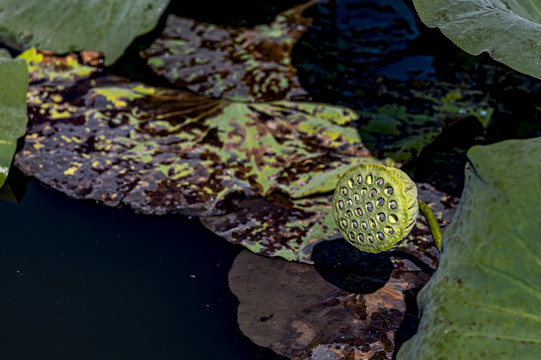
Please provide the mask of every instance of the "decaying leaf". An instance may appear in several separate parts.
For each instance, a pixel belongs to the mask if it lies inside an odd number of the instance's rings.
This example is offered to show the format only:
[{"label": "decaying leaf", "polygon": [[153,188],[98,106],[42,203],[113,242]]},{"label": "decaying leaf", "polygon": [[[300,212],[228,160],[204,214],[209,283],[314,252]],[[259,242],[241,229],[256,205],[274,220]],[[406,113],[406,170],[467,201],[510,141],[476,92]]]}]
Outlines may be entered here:
[{"label": "decaying leaf", "polygon": [[147,58],[149,66],[158,74],[163,76],[173,84],[186,87],[199,94],[215,98],[227,98],[248,101],[260,101],[279,100],[307,94],[302,88],[296,75],[296,70],[291,64],[291,52],[295,44],[312,20],[302,16],[303,11],[318,1],[312,0],[304,4],[298,5],[278,15],[273,22],[247,29],[243,28],[232,28],[203,23],[193,20],[170,15],[163,33],[151,46],[142,53],[143,57]]},{"label": "decaying leaf", "polygon": [[69,55],[64,59],[53,59],[32,50],[22,55],[32,68],[44,66],[41,70],[31,70],[40,81],[31,83],[28,95],[30,124],[24,147],[17,157],[17,165],[26,173],[75,198],[95,200],[111,206],[127,205],[141,212],[151,214],[177,213],[195,215],[222,214],[238,208],[241,199],[269,196],[273,191],[285,193],[289,198],[329,192],[334,188],[333,176],[338,176],[337,170],[361,161],[373,160],[364,146],[353,123],[357,115],[349,109],[318,104],[281,101],[254,104],[204,98],[188,92],[151,87],[110,76],[103,76],[82,67]]},{"label": "decaying leaf", "polygon": [[[391,359],[396,347],[412,336],[416,329],[417,317],[417,308],[413,306],[416,293],[429,279],[437,264],[438,253],[433,243],[426,224],[420,223],[401,247],[390,252],[379,254],[362,253],[343,240],[321,241],[311,246],[313,266],[253,255],[245,251],[238,256],[229,274],[230,287],[239,299],[238,319],[241,331],[253,341],[291,359],[335,359]],[[446,195],[425,184],[419,184],[419,195],[429,203],[440,219],[442,227],[448,224],[457,205],[457,199]],[[269,227],[276,226],[269,220]],[[263,206],[259,204],[253,210]],[[284,225],[280,227],[287,232]]]}]

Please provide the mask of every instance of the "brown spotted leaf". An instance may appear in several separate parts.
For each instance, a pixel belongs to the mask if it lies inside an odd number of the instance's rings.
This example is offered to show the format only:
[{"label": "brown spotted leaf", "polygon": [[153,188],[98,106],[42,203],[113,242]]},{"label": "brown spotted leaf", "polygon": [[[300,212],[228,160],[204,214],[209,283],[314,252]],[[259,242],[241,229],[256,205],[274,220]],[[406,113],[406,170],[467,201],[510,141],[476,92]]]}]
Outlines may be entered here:
[{"label": "brown spotted leaf", "polygon": [[[308,359],[317,360],[369,359],[376,360],[391,359],[397,347],[415,333],[418,316],[417,308],[409,306],[415,303],[415,297],[420,288],[426,283],[434,271],[439,257],[426,224],[421,223],[400,247],[392,251],[379,254],[362,253],[342,239],[312,243],[307,246],[312,254],[311,261],[315,266],[265,258],[244,252],[237,257],[229,274],[230,288],[239,299],[238,320],[241,331],[258,345],[267,347],[280,354],[294,360]],[[296,203],[281,203],[275,198],[273,204],[262,201],[251,204],[244,204],[245,214],[232,214],[229,221],[240,221],[230,235],[237,231],[247,236],[261,235],[269,240],[291,232],[288,222],[297,217],[297,223],[306,225],[305,231],[309,231],[311,225],[310,212],[314,207],[301,210]],[[457,206],[457,199],[440,192],[425,184],[419,184],[419,196],[430,205],[437,215],[442,226],[448,224]],[[270,215],[258,224],[251,224],[258,214],[251,218],[249,214],[259,210]],[[289,244],[281,243],[286,249]]]},{"label": "brown spotted leaf", "polygon": [[275,191],[294,198],[332,191],[340,169],[362,161],[373,160],[364,146],[354,125],[357,116],[349,109],[318,104],[281,101],[254,104],[210,99],[179,90],[156,88],[110,76],[102,76],[84,67],[84,75],[72,55],[54,59],[34,51],[23,54],[34,74],[28,95],[30,121],[24,147],[17,156],[17,166],[27,174],[74,198],[95,200],[111,206],[126,205],[140,212],[151,214],[177,213],[195,215],[215,215],[238,209],[239,201],[246,198],[265,197]]},{"label": "brown spotted leaf", "polygon": [[318,1],[312,0],[304,4],[298,5],[278,15],[272,23],[249,28],[233,28],[203,23],[193,20],[170,15],[163,33],[149,48],[142,52],[142,56],[148,59],[149,66],[158,74],[163,76],[173,84],[186,87],[199,94],[215,98],[229,98],[239,100],[265,101],[283,99],[294,96],[307,94],[302,88],[297,77],[295,68],[291,65],[291,52],[295,44],[310,23],[310,19],[303,17],[302,12]]}]

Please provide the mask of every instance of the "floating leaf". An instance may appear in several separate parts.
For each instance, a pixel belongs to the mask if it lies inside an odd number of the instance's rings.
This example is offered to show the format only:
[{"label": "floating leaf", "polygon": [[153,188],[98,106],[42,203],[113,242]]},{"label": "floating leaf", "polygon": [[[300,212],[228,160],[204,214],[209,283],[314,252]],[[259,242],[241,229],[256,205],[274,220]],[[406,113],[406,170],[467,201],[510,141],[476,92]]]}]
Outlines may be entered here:
[{"label": "floating leaf", "polygon": [[[281,101],[254,104],[204,98],[182,91],[150,87],[115,77],[100,76],[89,71],[85,79],[74,64],[58,68],[49,65],[72,61],[42,57],[42,64],[32,55],[31,66],[45,66],[38,74],[46,74],[47,81],[32,82],[28,95],[30,125],[24,147],[17,157],[17,166],[26,173],[75,198],[96,200],[112,206],[127,205],[141,212],[152,214],[177,213],[196,215],[215,215],[238,209],[236,203],[245,198],[264,197],[274,191],[283,192],[288,196],[310,195],[329,192],[335,187],[332,181],[320,181],[319,178],[336,169],[373,158],[364,146],[353,123],[357,115],[347,108],[308,103]],[[315,179],[317,187],[310,184]],[[63,76],[64,71],[72,75]]]},{"label": "floating leaf", "polygon": [[147,49],[142,54],[148,61],[149,66],[158,74],[163,76],[173,84],[186,87],[199,94],[215,98],[227,98],[246,101],[265,100],[277,100],[298,95],[307,94],[301,87],[294,68],[291,64],[290,54],[295,44],[310,23],[310,19],[303,17],[301,12],[317,2],[313,0],[279,14],[273,22],[248,29],[231,28],[208,24],[172,15],[168,17],[165,29],[161,36]]},{"label": "floating leaf", "polygon": [[541,310],[539,306],[541,299],[541,244],[540,240],[541,225],[537,219],[541,209],[539,180],[541,176],[541,138],[526,140],[511,140],[487,146],[475,146],[467,153],[470,161],[466,169],[466,181],[460,205],[451,225],[444,235],[442,257],[437,271],[418,297],[422,315],[418,333],[400,349],[398,359],[465,359],[482,358],[505,359],[509,358],[526,359],[537,359],[541,350]]},{"label": "floating leaf", "polygon": [[486,0],[481,2],[476,0],[448,1],[444,0],[414,0],[415,7],[422,21],[429,27],[437,27],[458,46],[469,53],[475,55],[486,52],[493,58],[519,71],[541,79],[541,59],[539,52],[541,33],[541,0]]},{"label": "floating leaf", "polygon": [[26,93],[28,86],[28,72],[24,61],[12,59],[4,53],[0,53],[0,79],[2,79],[2,85],[0,88],[0,188],[3,185],[8,175],[11,163],[17,147],[17,140],[25,134],[27,121],[26,104]]},{"label": "floating leaf", "polygon": [[[268,259],[243,252],[236,259],[229,274],[230,288],[239,299],[238,320],[241,331],[253,341],[291,359],[390,359],[397,345],[414,334],[417,320],[417,308],[408,306],[417,292],[428,280],[437,265],[438,253],[430,237],[430,233],[425,224],[419,223],[401,247],[390,252],[379,254],[362,253],[342,240],[322,241],[312,246],[312,260],[315,266],[287,262],[280,259]],[[448,224],[456,206],[456,200],[423,184],[419,185],[420,196],[430,203],[433,209],[440,214],[442,225]],[[247,224],[241,221],[237,226],[241,229]],[[275,227],[271,218],[267,227]],[[284,218],[291,214],[280,213]],[[286,227],[282,225],[282,230],[287,233]],[[257,210],[261,203],[251,209]],[[261,211],[268,211],[273,209],[267,208]]]},{"label": "floating leaf", "polygon": [[80,50],[95,50],[105,53],[105,65],[113,64],[122,54],[135,37],[152,30],[169,2],[169,0],[136,0],[132,1],[112,0],[68,2],[61,0],[42,1],[38,0],[27,0],[23,2],[15,0],[4,0],[0,9],[0,37],[6,42],[13,46],[20,48],[34,47],[59,53],[65,53]]}]

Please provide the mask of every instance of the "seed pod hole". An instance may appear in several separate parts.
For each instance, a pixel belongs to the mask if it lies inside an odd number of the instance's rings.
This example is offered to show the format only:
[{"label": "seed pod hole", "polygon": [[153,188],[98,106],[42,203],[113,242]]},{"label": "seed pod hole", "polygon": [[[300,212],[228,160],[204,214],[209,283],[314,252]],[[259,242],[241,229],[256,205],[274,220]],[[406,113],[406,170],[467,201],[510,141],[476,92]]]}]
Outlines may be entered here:
[{"label": "seed pod hole", "polygon": [[351,188],[353,188],[355,184],[353,179],[349,179],[348,182],[348,186]]},{"label": "seed pod hole", "polygon": [[378,186],[382,186],[384,183],[384,182],[383,178],[378,178],[376,182]]},{"label": "seed pod hole", "polygon": [[394,191],[393,187],[389,186],[386,188],[386,191],[388,195],[392,195]]},{"label": "seed pod hole", "polygon": [[345,187],[343,187],[342,189],[342,193],[345,197],[348,193],[348,189]]},{"label": "seed pod hole", "polygon": [[365,188],[364,187],[361,191],[361,196],[364,197],[365,197],[367,193],[367,189]]},{"label": "seed pod hole", "polygon": [[379,198],[377,201],[377,205],[382,206],[384,205],[385,201],[383,198]]},{"label": "seed pod hole", "polygon": [[361,209],[359,208],[358,207],[355,211],[358,216],[363,216],[363,213]]},{"label": "seed pod hole", "polygon": [[392,223],[396,223],[398,221],[398,217],[394,214],[391,214],[389,217],[389,221]]},{"label": "seed pod hole", "polygon": [[374,242],[374,238],[372,234],[370,234],[368,235],[368,239],[372,244]]},{"label": "seed pod hole", "polygon": [[369,185],[371,185],[373,180],[373,176],[371,174],[367,176],[366,177],[366,183]]},{"label": "seed pod hole", "polygon": [[344,229],[345,228],[348,226],[348,223],[346,219],[342,219],[341,221],[341,225]]},{"label": "seed pod hole", "polygon": [[352,223],[353,228],[358,228],[358,222],[355,220],[353,220]]},{"label": "seed pod hole", "polygon": [[367,230],[368,225],[367,224],[364,220],[362,223],[362,228],[365,230]]},{"label": "seed pod hole", "polygon": [[347,199],[347,204],[348,206],[352,206],[353,205],[353,201],[351,199]]},{"label": "seed pod hole", "polygon": [[393,201],[390,201],[389,205],[391,209],[396,209],[397,207],[397,202],[395,200],[391,200]]},{"label": "seed pod hole", "polygon": [[385,237],[383,233],[382,232],[378,232],[377,235],[379,240],[384,240]]},{"label": "seed pod hole", "polygon": [[372,211],[373,209],[373,204],[370,202],[369,201],[366,205],[366,209],[369,211]]},{"label": "seed pod hole", "polygon": [[372,189],[370,193],[371,197],[375,197],[377,193],[377,190],[376,189]]},{"label": "seed pod hole", "polygon": [[355,193],[354,196],[354,200],[357,202],[361,201],[360,200],[360,195],[357,193]]},{"label": "seed pod hole", "polygon": [[348,218],[352,216],[352,213],[349,209],[345,214]]},{"label": "seed pod hole", "polygon": [[378,215],[378,219],[382,222],[385,221],[386,217],[387,216],[383,213],[379,213]]},{"label": "seed pod hole", "polygon": [[358,236],[359,241],[363,242],[364,240],[364,235],[360,233]]},{"label": "seed pod hole", "polygon": [[374,220],[371,219],[369,220],[370,226],[372,229],[376,228],[376,224]]},{"label": "seed pod hole", "polygon": [[386,233],[387,232],[388,234],[392,234],[394,233],[394,229],[390,226],[386,226],[384,229]]},{"label": "seed pod hole", "polygon": [[339,209],[344,209],[345,206],[343,201],[341,200],[339,201],[338,201],[337,205]]},{"label": "seed pod hole", "polygon": [[357,182],[358,184],[362,184],[363,179],[361,175],[358,175],[357,178]]},{"label": "seed pod hole", "polygon": [[355,234],[352,232],[350,232],[349,235],[350,240],[354,241],[355,239]]}]

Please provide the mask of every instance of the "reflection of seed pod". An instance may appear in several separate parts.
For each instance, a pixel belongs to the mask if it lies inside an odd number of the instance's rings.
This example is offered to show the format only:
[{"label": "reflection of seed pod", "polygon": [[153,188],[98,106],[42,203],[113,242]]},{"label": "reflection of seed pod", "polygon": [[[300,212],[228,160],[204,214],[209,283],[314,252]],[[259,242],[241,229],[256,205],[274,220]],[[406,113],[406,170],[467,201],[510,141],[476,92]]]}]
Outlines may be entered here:
[{"label": "reflection of seed pod", "polygon": [[402,170],[377,164],[360,164],[346,171],[339,180],[333,198],[333,206],[334,218],[339,230],[346,240],[362,251],[374,253],[389,250],[409,234],[417,218],[419,209],[417,199],[417,189],[415,184]]}]

